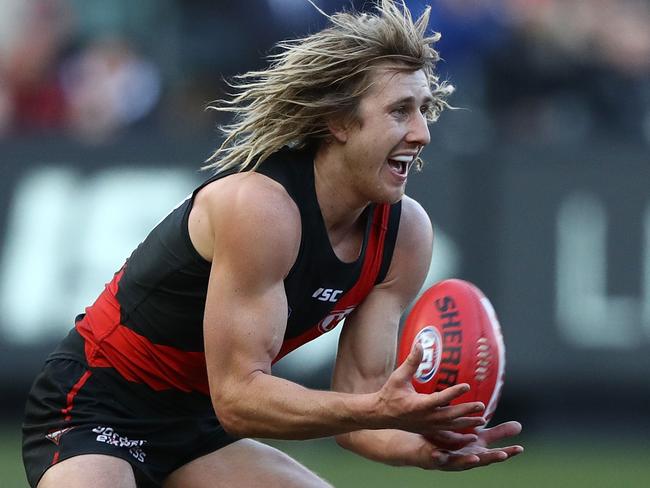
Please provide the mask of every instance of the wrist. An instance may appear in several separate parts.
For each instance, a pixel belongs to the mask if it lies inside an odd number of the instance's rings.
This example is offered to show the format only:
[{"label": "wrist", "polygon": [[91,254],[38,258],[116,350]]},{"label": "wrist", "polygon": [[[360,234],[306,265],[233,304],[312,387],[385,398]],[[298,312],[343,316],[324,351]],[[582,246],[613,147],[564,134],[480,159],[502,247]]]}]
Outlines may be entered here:
[{"label": "wrist", "polygon": [[389,407],[389,403],[384,396],[381,390],[366,395],[367,397],[366,417],[368,426],[366,428],[375,430],[386,429],[400,429],[399,419],[396,415],[392,415]]},{"label": "wrist", "polygon": [[361,408],[360,409],[360,429],[378,430],[381,429],[392,428],[388,420],[389,420],[384,413],[386,409],[383,406],[384,402],[379,392],[374,392],[360,395]]},{"label": "wrist", "polygon": [[349,405],[349,409],[353,429],[350,431],[355,431],[367,429],[374,430],[384,428],[379,413],[377,393],[363,393],[361,394],[353,394],[351,398],[353,402]]}]

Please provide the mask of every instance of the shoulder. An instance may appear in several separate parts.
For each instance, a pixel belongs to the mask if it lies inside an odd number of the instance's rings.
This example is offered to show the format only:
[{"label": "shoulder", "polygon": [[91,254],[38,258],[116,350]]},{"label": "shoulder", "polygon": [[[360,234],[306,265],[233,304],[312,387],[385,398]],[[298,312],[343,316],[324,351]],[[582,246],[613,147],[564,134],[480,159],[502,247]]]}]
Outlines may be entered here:
[{"label": "shoulder", "polygon": [[[249,171],[231,175],[210,183],[200,190],[196,198],[196,205],[206,204],[209,212],[215,216],[222,212],[224,216],[239,210],[249,211],[254,208],[258,211],[264,212],[264,216],[268,217],[275,212],[280,212],[284,217],[294,214],[299,217],[299,213],[296,204],[281,184],[265,175],[255,172]],[[222,210],[229,210],[223,213]]]},{"label": "shoulder", "polygon": [[397,237],[390,266],[387,275],[379,287],[396,290],[409,298],[416,293],[425,277],[429,267],[432,254],[433,234],[431,222],[426,212],[419,203],[405,195],[402,199],[402,208]]},{"label": "shoulder", "polygon": [[194,205],[205,213],[213,225],[232,224],[235,220],[239,225],[258,224],[262,227],[280,226],[280,230],[289,230],[300,222],[300,214],[296,204],[281,184],[268,177],[256,172],[246,172],[231,175],[227,177],[213,182],[202,188],[196,196]]},{"label": "shoulder", "polygon": [[300,213],[296,204],[281,184],[264,175],[254,172],[246,172],[229,176],[206,185],[195,197],[195,213],[204,217],[207,229],[212,239],[212,254],[214,259],[235,254],[243,259],[272,260],[282,269],[290,267],[297,256],[301,235],[301,226]]},{"label": "shoulder", "polygon": [[402,208],[396,246],[399,248],[428,248],[429,252],[432,245],[433,235],[432,225],[429,216],[422,206],[415,200],[405,195],[402,199]]}]

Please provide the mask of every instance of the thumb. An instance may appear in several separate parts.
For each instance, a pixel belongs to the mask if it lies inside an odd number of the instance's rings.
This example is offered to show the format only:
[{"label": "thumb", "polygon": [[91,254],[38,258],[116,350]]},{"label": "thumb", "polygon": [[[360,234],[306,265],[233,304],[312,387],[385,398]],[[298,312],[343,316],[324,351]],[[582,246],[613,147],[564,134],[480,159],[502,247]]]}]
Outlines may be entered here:
[{"label": "thumb", "polygon": [[399,366],[395,372],[402,381],[409,382],[415,374],[423,358],[423,349],[421,344],[417,340],[413,345],[411,350],[405,361]]}]

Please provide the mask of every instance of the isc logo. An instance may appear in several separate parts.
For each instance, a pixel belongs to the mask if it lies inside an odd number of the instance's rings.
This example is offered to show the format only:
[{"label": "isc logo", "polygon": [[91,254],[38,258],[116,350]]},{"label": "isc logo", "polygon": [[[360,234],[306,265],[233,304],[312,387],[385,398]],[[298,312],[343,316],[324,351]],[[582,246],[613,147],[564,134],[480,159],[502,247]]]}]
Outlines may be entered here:
[{"label": "isc logo", "polygon": [[316,298],[321,301],[328,301],[333,303],[337,301],[340,294],[344,292],[341,290],[337,290],[326,288],[318,288],[312,295],[313,298]]}]

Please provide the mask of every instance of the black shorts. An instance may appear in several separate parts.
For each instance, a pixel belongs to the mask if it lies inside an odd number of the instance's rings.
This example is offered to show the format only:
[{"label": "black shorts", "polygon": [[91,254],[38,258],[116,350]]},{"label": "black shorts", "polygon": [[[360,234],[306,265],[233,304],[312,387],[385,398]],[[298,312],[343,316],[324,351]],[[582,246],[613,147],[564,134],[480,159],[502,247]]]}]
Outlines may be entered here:
[{"label": "black shorts", "polygon": [[[209,398],[202,394],[173,391],[156,392],[145,385],[126,382],[113,368],[89,368],[82,358],[61,358],[54,354],[46,363],[33,385],[27,400],[23,429],[23,459],[29,484],[34,488],[47,469],[58,462],[77,455],[90,454],[106,454],[126,460],[133,468],[138,487],[159,487],[171,472],[196,458],[215,451],[237,440],[227,434],[219,424],[212,409]],[[71,334],[73,341],[81,341],[80,337]]]}]

